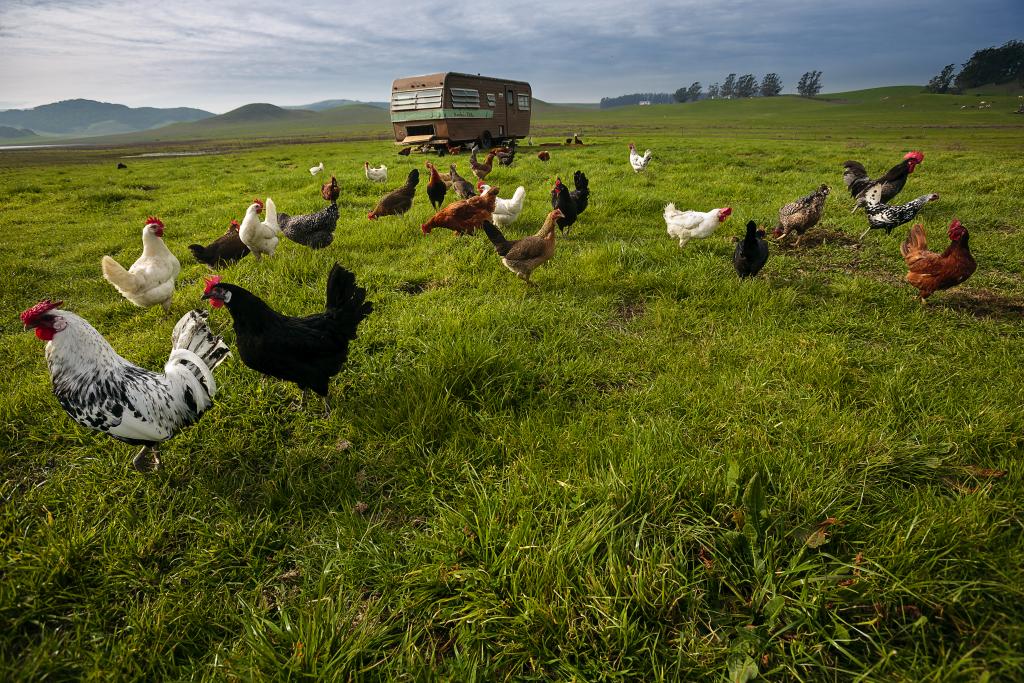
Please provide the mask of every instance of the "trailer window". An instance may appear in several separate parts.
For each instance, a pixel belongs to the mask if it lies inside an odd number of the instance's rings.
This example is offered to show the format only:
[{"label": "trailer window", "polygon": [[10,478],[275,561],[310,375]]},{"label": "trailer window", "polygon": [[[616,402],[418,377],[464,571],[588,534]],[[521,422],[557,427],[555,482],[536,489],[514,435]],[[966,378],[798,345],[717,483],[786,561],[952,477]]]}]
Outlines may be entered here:
[{"label": "trailer window", "polygon": [[492,107],[496,107],[496,95],[493,93],[488,93],[487,98],[488,106]]},{"label": "trailer window", "polygon": [[517,96],[518,110],[525,111],[530,109],[530,96],[525,94],[520,94]]},{"label": "trailer window", "polygon": [[453,108],[480,108],[480,95],[478,90],[474,89],[451,88],[452,104]]},{"label": "trailer window", "polygon": [[443,88],[424,88],[413,90],[397,91],[393,93],[391,100],[391,111],[411,111],[441,108]]}]

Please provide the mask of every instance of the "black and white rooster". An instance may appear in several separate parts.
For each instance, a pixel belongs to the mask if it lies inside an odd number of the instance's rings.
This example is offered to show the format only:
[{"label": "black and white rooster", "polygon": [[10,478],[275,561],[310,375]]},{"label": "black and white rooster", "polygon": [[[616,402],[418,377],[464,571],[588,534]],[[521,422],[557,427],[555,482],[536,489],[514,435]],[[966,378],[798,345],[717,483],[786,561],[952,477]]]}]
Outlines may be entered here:
[{"label": "black and white rooster", "polygon": [[207,325],[207,312],[193,310],[184,315],[173,328],[171,353],[162,375],[136,366],[120,356],[94,327],[78,315],[59,308],[63,303],[44,300],[20,314],[23,324],[46,342],[45,353],[55,395],[63,408],[80,425],[105,433],[126,443],[143,446],[132,462],[139,471],[148,470],[144,455],[152,453],[152,468],[160,466],[155,445],[170,438],[181,429],[196,422],[211,405],[217,389],[212,370],[230,355],[229,347]]},{"label": "black and white rooster", "polygon": [[939,200],[939,195],[934,193],[921,196],[907,203],[899,205],[887,205],[882,200],[882,185],[876,185],[866,191],[865,198],[866,203],[865,208],[868,219],[869,227],[859,236],[860,240],[872,229],[884,229],[889,236],[893,229],[914,219],[922,208],[928,203]]}]

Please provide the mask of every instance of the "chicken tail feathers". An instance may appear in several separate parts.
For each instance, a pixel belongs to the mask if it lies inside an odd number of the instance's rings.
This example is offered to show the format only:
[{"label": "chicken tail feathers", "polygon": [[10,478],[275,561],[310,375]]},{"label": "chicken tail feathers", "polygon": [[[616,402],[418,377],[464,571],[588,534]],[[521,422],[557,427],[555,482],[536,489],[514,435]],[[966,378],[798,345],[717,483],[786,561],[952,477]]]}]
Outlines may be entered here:
[{"label": "chicken tail feathers", "polygon": [[281,231],[278,220],[278,214],[276,211],[276,207],[272,199],[268,197],[265,206],[266,224],[272,228],[276,233],[280,233]]},{"label": "chicken tail feathers", "polygon": [[110,256],[105,255],[102,260],[102,272],[104,278],[123,294],[132,292],[137,287],[136,276],[128,271]]},{"label": "chicken tail feathers", "polygon": [[328,277],[326,297],[326,311],[340,313],[345,323],[344,328],[347,338],[354,339],[356,335],[356,329],[360,322],[372,312],[373,308],[372,303],[365,300],[366,290],[356,284],[356,279],[353,273],[335,263],[332,268]]},{"label": "chicken tail feathers", "polygon": [[915,224],[911,229],[907,237],[900,247],[901,254],[905,259],[915,254],[927,250],[926,235],[922,224]]},{"label": "chicken tail feathers", "polygon": [[494,224],[487,220],[483,224],[483,229],[489,239],[492,243],[498,255],[504,257],[508,252],[512,244],[506,239],[502,233]]},{"label": "chicken tail feathers", "polygon": [[206,247],[202,245],[196,244],[191,244],[187,247],[192,253],[196,260],[202,263],[207,263]]},{"label": "chicken tail feathers", "polygon": [[211,371],[230,356],[230,349],[220,336],[215,334],[208,325],[208,311],[202,310],[192,310],[185,314],[176,324],[172,333],[172,346],[173,350],[183,349],[194,353],[207,367]]}]

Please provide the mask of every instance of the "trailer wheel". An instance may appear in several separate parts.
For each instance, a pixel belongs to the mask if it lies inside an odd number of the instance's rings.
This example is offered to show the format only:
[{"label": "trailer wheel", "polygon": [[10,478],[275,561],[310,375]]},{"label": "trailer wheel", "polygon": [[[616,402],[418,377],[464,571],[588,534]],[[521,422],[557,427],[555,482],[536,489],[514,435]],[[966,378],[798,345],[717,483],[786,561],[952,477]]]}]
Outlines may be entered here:
[{"label": "trailer wheel", "polygon": [[481,136],[479,143],[482,149],[486,150],[490,149],[493,145],[493,139],[490,131],[484,131]]}]

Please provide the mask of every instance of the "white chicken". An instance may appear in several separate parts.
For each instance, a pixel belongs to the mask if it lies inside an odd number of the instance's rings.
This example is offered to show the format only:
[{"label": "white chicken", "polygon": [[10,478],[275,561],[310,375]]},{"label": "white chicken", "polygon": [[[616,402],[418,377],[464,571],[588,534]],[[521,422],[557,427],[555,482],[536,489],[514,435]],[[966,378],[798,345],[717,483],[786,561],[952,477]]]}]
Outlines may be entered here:
[{"label": "white chicken", "polygon": [[678,211],[673,203],[669,203],[664,210],[664,217],[669,235],[679,240],[680,249],[691,239],[701,239],[709,237],[729,216],[733,210],[729,207],[717,208],[707,212],[702,212],[690,210],[684,211]]},{"label": "white chicken", "polygon": [[46,341],[45,353],[55,396],[72,419],[82,426],[103,432],[119,440],[143,447],[134,458],[133,465],[140,470],[146,469],[144,456],[151,451],[154,466],[160,465],[154,444],[167,440],[184,427],[195,423],[210,406],[217,389],[212,370],[230,355],[229,347],[209,328],[206,311],[189,310],[176,324],[172,333],[172,350],[161,374],[136,366],[118,355],[100,333],[80,316],[60,308],[63,303],[46,300],[21,313],[21,319],[26,328],[34,330],[37,337]]},{"label": "white chicken", "polygon": [[259,214],[264,208],[264,203],[257,198],[248,208],[239,229],[239,238],[250,250],[257,260],[263,255],[272,256],[279,241],[280,229],[278,225],[276,207],[272,199],[268,197],[266,203],[266,221],[260,221]]},{"label": "white chicken", "polygon": [[635,172],[639,173],[640,171],[644,171],[652,157],[652,152],[648,148],[643,156],[639,154],[634,143],[630,142],[629,147],[630,152],[629,157],[630,164]]},{"label": "white chicken", "polygon": [[314,176],[323,171],[324,169],[324,165],[322,161],[316,166],[309,168],[310,173]]},{"label": "white chicken", "polygon": [[163,242],[164,224],[157,218],[149,216],[142,231],[143,253],[127,270],[111,257],[105,255],[101,262],[103,277],[109,282],[129,301],[137,306],[145,308],[159,304],[163,307],[165,313],[169,312],[175,287],[175,280],[180,271],[180,263]]},{"label": "white chicken", "polygon": [[368,162],[364,162],[364,170],[367,179],[373,182],[380,182],[382,183],[387,181],[387,167],[383,164],[375,168],[371,167]]},{"label": "white chicken", "polygon": [[[509,225],[517,219],[523,209],[525,190],[524,186],[518,186],[511,199],[504,199],[497,197],[495,201],[495,207],[492,213],[492,222],[499,227],[504,227]],[[481,181],[476,185],[481,195],[485,194],[490,190],[490,186]]]}]

